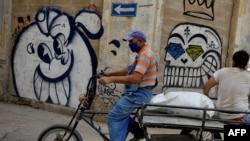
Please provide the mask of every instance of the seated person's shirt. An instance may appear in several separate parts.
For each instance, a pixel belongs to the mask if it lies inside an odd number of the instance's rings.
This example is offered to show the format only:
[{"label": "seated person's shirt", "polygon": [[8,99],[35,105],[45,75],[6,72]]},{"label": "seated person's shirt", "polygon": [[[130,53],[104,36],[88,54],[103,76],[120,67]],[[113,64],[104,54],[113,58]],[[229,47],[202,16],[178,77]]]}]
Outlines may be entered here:
[{"label": "seated person's shirt", "polygon": [[[234,67],[235,68],[224,68],[215,72],[214,75],[215,80],[218,84],[218,100],[216,104],[216,108],[219,109],[237,111],[248,111],[248,107],[249,105],[248,101],[248,97],[250,93],[250,72]],[[238,118],[240,118],[244,116],[244,114],[228,114],[219,112],[218,114],[219,118],[224,119],[229,119],[227,120]]]}]

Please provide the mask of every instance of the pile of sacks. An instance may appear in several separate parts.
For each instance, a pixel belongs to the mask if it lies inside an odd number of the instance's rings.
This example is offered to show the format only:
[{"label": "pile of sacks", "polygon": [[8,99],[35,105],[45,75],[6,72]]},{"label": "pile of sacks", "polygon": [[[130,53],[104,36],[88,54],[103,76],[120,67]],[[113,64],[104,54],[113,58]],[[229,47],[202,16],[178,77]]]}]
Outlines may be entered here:
[{"label": "pile of sacks", "polygon": [[[181,91],[178,91],[174,92],[170,92],[158,94],[154,96],[152,98],[150,103],[153,104],[168,105],[177,106],[190,107],[194,107],[203,108],[214,109],[215,107],[213,100],[201,93],[195,92]],[[173,114],[186,116],[193,117],[202,118],[203,116],[203,110],[198,110],[179,108],[170,108],[153,106],[149,106],[148,108],[147,106],[147,110],[157,112],[164,112]],[[211,118],[215,115],[215,111],[207,111],[206,114],[207,118]]]}]

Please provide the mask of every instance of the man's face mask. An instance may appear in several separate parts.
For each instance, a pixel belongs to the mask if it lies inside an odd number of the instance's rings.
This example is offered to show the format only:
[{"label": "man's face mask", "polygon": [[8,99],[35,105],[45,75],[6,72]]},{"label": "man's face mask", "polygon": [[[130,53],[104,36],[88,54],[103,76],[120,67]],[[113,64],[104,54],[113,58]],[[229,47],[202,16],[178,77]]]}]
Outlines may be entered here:
[{"label": "man's face mask", "polygon": [[130,45],[129,46],[132,52],[137,52],[139,48],[137,42],[137,41],[133,43],[128,44]]}]

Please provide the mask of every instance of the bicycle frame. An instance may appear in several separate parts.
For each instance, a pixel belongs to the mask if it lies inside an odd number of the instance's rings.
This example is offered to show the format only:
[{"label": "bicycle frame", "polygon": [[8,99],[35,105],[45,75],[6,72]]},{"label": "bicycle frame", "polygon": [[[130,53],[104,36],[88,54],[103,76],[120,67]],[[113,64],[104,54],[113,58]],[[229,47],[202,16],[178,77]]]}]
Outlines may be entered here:
[{"label": "bicycle frame", "polygon": [[[92,102],[95,96],[96,88],[96,80],[102,75],[95,75],[90,78],[90,79],[87,86],[87,91],[86,95],[80,96],[79,99],[80,102],[75,112],[68,125],[68,129],[73,123],[73,120],[76,119],[69,136],[67,140],[70,139],[80,120],[82,120],[86,123],[98,133],[105,141],[109,141],[110,139],[102,132],[101,131],[100,127],[98,127],[95,125],[93,120],[95,115],[100,114],[109,114],[106,112],[102,112],[88,111],[90,108],[92,104]],[[80,109],[80,112],[77,117],[77,114],[79,111]],[[65,137],[66,133],[66,131],[64,135]]]},{"label": "bicycle frame", "polygon": [[[109,113],[107,112],[99,112],[91,111],[89,110],[92,104],[94,98],[96,94],[96,82],[98,78],[100,78],[103,73],[103,72],[97,75],[93,75],[90,79],[87,86],[87,92],[85,95],[81,95],[79,98],[80,103],[79,104],[76,110],[67,127],[70,128],[68,127],[72,126],[72,129],[69,136],[66,140],[68,140],[70,139],[80,120],[82,120],[86,123],[98,133],[104,140],[105,141],[110,141],[109,137],[104,133],[100,130],[102,129],[96,125],[95,125],[94,121],[94,117],[97,115],[105,115]],[[130,114],[135,116],[134,117],[134,118],[138,117],[139,111],[141,107],[134,112]],[[63,137],[65,137],[67,133],[66,130]],[[75,120],[74,125],[73,122],[74,118]],[[80,110],[80,114],[79,112]],[[73,127],[72,125],[73,123]]]}]

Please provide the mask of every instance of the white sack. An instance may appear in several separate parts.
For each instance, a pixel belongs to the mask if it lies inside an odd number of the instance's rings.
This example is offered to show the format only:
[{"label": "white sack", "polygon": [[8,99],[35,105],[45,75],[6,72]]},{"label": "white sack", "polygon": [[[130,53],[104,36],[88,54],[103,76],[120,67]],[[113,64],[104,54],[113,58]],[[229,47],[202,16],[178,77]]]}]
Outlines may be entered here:
[{"label": "white sack", "polygon": [[[155,95],[151,100],[150,104],[159,104],[168,105],[179,106],[190,107],[209,108],[215,108],[213,101],[209,98],[203,94],[196,92],[178,91],[176,92],[169,92],[165,94],[163,93]],[[151,111],[151,110],[155,111],[171,113],[173,114],[187,116],[193,117],[202,118],[203,114],[203,110],[194,110],[179,108],[174,108],[156,107],[150,106],[146,109]],[[212,118],[215,113],[214,111],[207,111],[207,116],[208,118]]]}]

